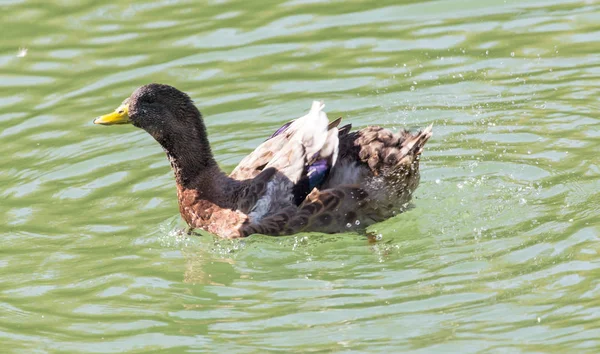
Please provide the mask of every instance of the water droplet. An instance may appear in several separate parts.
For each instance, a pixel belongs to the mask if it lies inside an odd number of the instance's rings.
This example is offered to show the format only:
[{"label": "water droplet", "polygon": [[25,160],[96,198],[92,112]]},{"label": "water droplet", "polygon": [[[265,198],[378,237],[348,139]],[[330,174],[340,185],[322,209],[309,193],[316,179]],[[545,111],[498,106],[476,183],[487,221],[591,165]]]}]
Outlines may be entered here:
[{"label": "water droplet", "polygon": [[19,48],[17,55],[17,57],[21,58],[26,56],[28,51],[28,49],[26,48]]},{"label": "water droplet", "polygon": [[355,225],[359,226],[360,225],[360,221],[358,219],[355,221]]},{"label": "water droplet", "polygon": [[410,88],[410,91],[414,91],[415,89],[414,85],[413,87],[412,85]]},{"label": "water droplet", "polygon": [[487,56],[489,53],[489,51],[487,49],[485,53]]},{"label": "water droplet", "polygon": [[412,84],[417,85],[417,82],[415,81],[412,82],[414,83]]},{"label": "water droplet", "polygon": [[515,52],[511,52],[510,54],[512,58],[513,57],[515,56]]},{"label": "water droplet", "polygon": [[441,180],[440,179],[436,179],[435,182],[436,184],[440,184],[441,182]]},{"label": "water droplet", "polygon": [[351,223],[347,223],[346,226],[347,228],[351,228],[352,226],[352,224]]}]

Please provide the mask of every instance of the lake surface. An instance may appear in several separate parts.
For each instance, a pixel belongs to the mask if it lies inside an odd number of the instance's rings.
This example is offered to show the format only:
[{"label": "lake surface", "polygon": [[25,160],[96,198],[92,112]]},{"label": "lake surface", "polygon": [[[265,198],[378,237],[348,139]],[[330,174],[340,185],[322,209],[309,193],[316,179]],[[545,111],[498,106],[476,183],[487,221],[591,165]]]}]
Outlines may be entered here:
[{"label": "lake surface", "polygon": [[[266,1],[3,1],[0,49],[0,343],[3,352],[28,353],[204,352],[257,353],[267,347],[276,352],[429,353],[597,352],[600,344],[600,1],[539,0],[355,1],[270,0]],[[231,242],[207,235],[183,236],[172,172],[161,148],[147,133],[130,126],[102,127],[91,124],[94,117],[112,110],[138,86],[150,82],[169,83],[189,93],[204,114],[214,152],[227,172],[280,124],[304,114],[313,99],[324,99],[331,119],[341,114],[357,128],[376,123],[390,128],[435,126],[421,162],[422,180],[411,210],[369,229],[381,239],[375,243],[358,234],[306,234],[277,238],[255,236]]]}]

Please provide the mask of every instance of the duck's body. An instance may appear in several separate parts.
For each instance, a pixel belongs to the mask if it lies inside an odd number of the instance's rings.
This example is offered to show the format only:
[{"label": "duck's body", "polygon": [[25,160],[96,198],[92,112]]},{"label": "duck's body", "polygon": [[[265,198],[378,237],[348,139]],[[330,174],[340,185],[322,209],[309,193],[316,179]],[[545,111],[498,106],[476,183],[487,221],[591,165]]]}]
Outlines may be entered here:
[{"label": "duck's body", "polygon": [[361,228],[386,219],[405,209],[419,182],[419,156],[424,145],[431,136],[431,127],[414,135],[404,131],[398,133],[372,126],[350,133],[350,125],[339,128],[340,118],[329,124],[321,102],[315,102],[308,114],[283,126],[242,161],[229,176],[220,170],[212,155],[201,116],[187,95],[167,85],[151,84],[137,89],[115,113],[98,118],[94,123],[103,124],[131,123],[146,130],[164,147],[175,173],[181,215],[190,227],[199,228],[225,238],[243,237],[256,233],[268,235],[286,235],[304,231],[333,233]]}]

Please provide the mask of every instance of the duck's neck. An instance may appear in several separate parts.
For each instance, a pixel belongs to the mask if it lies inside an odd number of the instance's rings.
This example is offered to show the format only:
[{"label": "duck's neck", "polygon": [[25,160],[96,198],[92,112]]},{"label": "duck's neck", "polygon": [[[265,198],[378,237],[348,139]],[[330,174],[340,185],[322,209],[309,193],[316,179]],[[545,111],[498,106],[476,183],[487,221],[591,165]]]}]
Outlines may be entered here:
[{"label": "duck's neck", "polygon": [[227,177],[222,173],[215,160],[211,151],[205,128],[202,121],[199,118],[195,126],[191,126],[186,129],[170,136],[161,137],[159,141],[165,151],[173,169],[178,186],[184,189],[196,189],[203,194],[218,194],[220,180]]},{"label": "duck's neck", "polygon": [[[212,156],[206,158],[201,155],[194,156],[194,149],[192,147],[189,152],[179,153],[170,151],[166,151],[167,157],[169,160],[175,176],[176,183],[180,186],[186,189],[198,188],[199,187],[213,185],[213,179],[223,174],[212,157]],[[201,152],[197,151],[195,152],[199,154]]]}]

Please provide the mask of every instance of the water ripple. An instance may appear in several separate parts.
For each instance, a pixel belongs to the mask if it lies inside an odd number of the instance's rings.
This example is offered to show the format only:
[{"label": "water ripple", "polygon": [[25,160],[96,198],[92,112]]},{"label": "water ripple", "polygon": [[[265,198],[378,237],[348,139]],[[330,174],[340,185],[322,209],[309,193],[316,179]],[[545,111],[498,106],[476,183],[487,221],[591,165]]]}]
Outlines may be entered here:
[{"label": "water ripple", "polygon": [[[122,4],[87,2],[44,6],[26,1],[4,1],[6,15],[0,54],[0,141],[4,150],[0,162],[0,233],[4,241],[0,267],[0,307],[7,315],[0,320],[1,343],[17,352],[201,351],[208,347],[225,352],[290,351],[355,352],[544,352],[593,352],[600,345],[598,261],[600,169],[597,158],[600,123],[597,115],[598,33],[599,3],[571,0],[503,2],[433,1],[384,2],[272,1],[265,11],[248,2],[171,0]],[[410,210],[369,229],[380,240],[373,242],[358,234],[325,235],[311,234],[279,238],[256,236],[243,240],[218,240],[209,235],[188,236],[180,219],[171,171],[160,147],[147,134],[132,127],[104,128],[92,125],[92,118],[115,108],[138,84],[167,81],[189,93],[205,116],[213,151],[227,171],[281,124],[304,113],[312,99],[325,99],[331,116],[342,116],[357,128],[372,124],[417,129],[434,122],[434,136],[421,160],[422,180]]]}]

